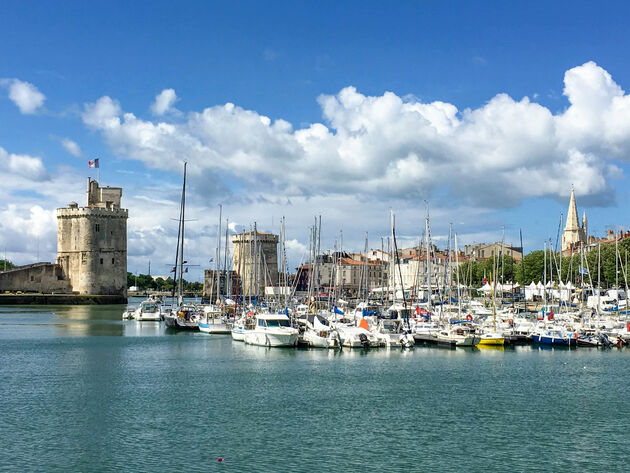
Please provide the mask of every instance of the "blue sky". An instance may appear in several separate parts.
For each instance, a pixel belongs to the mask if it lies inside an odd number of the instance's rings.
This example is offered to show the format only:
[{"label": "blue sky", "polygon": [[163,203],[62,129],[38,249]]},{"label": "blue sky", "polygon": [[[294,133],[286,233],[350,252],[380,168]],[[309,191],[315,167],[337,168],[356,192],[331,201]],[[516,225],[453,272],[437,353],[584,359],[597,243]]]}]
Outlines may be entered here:
[{"label": "blue sky", "polygon": [[[83,197],[88,158],[101,157],[103,184],[124,186],[124,204],[130,208],[129,268],[134,271],[167,264],[171,257],[181,159],[191,161],[191,211],[199,221],[191,224],[191,250],[203,267],[213,252],[218,203],[242,229],[257,221],[262,228],[276,231],[280,217],[286,214],[293,261],[300,262],[313,215],[322,214],[324,247],[331,247],[341,228],[348,248],[358,250],[367,230],[375,247],[388,232],[388,210],[397,211],[398,233],[412,242],[423,229],[424,199],[431,201],[433,234],[445,235],[450,221],[465,242],[499,239],[502,225],[513,242],[523,227],[526,248],[541,247],[544,238],[555,238],[561,211],[565,213],[571,183],[575,184],[580,210],[587,210],[591,232],[602,234],[609,225],[627,229],[628,108],[623,105],[629,85],[627,21],[630,5],[624,2],[399,2],[387,6],[382,2],[6,2],[0,4],[0,141],[3,181],[12,183],[0,194],[1,236],[10,257],[20,264],[35,260],[38,242],[40,259],[55,259],[55,208]],[[27,82],[46,99],[25,114],[9,96],[12,85]],[[175,99],[160,114],[150,109],[159,93],[172,88]],[[569,75],[576,108],[570,117],[565,73]],[[62,144],[64,138],[78,145],[80,157],[73,156]],[[417,113],[432,123],[428,128],[408,115]],[[123,118],[133,113],[133,123]]]}]

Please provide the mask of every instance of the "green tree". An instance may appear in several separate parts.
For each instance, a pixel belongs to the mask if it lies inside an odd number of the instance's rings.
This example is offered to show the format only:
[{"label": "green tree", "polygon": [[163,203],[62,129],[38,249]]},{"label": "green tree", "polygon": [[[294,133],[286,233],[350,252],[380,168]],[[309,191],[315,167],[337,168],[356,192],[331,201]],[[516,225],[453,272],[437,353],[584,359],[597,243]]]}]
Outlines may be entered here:
[{"label": "green tree", "polygon": [[4,259],[0,259],[0,271],[11,269],[15,267],[15,266],[11,261]]}]

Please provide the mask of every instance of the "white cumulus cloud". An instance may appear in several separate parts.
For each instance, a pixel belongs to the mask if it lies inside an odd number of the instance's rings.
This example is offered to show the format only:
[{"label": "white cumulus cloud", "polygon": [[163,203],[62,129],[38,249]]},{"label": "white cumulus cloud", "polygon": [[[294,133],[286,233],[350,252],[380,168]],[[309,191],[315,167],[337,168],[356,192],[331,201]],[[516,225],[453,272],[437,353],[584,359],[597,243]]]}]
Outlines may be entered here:
[{"label": "white cumulus cloud", "polygon": [[165,89],[159,94],[155,98],[155,100],[151,106],[151,110],[154,114],[159,116],[163,115],[168,112],[177,100],[176,92],[172,89]]},{"label": "white cumulus cloud", "polygon": [[25,155],[9,154],[4,148],[0,147],[0,173],[23,177],[31,181],[41,181],[49,179],[49,176],[42,162],[41,158]]},{"label": "white cumulus cloud", "polygon": [[590,62],[565,72],[565,92],[570,106],[558,114],[526,97],[517,100],[501,92],[479,108],[459,110],[454,104],[438,101],[425,103],[415,98],[403,98],[391,92],[378,96],[367,96],[348,86],[335,95],[323,95],[318,98],[324,120],[296,130],[284,119],[273,120],[252,110],[247,110],[230,103],[188,113],[185,122],[175,124],[140,119],[131,112],[124,113],[118,103],[106,96],[86,106],[83,118],[87,125],[100,131],[116,153],[145,162],[149,167],[178,171],[182,158],[188,159],[191,175],[228,177],[251,190],[273,191],[287,197],[344,194],[367,198],[397,198],[413,201],[430,197],[437,189],[445,189],[453,196],[469,202],[491,207],[511,206],[531,196],[565,197],[574,183],[578,192],[602,200],[612,192],[608,180],[621,171],[609,159],[626,160],[630,154],[630,98],[602,67]]},{"label": "white cumulus cloud", "polygon": [[13,101],[23,114],[33,114],[38,112],[42,108],[43,104],[46,99],[45,95],[40,92],[36,86],[28,82],[17,80],[19,79],[4,79],[0,81],[0,85],[2,85],[8,89],[8,95],[11,101]]},{"label": "white cumulus cloud", "polygon": [[76,157],[83,157],[83,154],[81,150],[79,145],[74,141],[69,139],[70,138],[64,138],[60,141],[65,150],[72,155]]}]

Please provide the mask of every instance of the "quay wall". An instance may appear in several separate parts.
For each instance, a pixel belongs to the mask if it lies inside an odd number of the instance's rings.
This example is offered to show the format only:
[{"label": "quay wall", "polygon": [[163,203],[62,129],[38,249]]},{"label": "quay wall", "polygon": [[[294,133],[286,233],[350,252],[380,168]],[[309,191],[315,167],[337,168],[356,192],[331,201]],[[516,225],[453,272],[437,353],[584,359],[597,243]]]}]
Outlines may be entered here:
[{"label": "quay wall", "polygon": [[9,291],[60,293],[72,293],[72,288],[69,282],[64,276],[62,268],[54,264],[42,262],[18,267],[6,271],[0,272],[0,292]]},{"label": "quay wall", "polygon": [[0,306],[29,305],[100,305],[123,304],[127,304],[127,297],[120,295],[91,295],[69,294],[0,294]]}]

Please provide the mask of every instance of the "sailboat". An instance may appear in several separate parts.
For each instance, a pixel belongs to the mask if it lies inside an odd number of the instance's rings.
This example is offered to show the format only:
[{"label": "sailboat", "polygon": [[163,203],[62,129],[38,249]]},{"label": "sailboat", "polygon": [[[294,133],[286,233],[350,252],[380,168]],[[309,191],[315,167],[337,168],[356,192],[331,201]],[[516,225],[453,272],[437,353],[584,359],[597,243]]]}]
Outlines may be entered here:
[{"label": "sailboat", "polygon": [[183,285],[184,263],[184,252],[185,194],[186,184],[186,171],[187,163],[184,163],[184,173],[179,222],[178,237],[178,242],[175,265],[175,281],[177,288],[177,306],[164,316],[165,323],[168,328],[180,330],[198,330],[198,324],[200,316],[198,307],[194,304],[184,304],[183,299]]},{"label": "sailboat", "polygon": [[[198,325],[199,330],[203,333],[212,334],[231,334],[233,322],[228,322],[226,314],[224,312],[225,304],[221,303],[221,272],[219,267],[221,259],[221,234],[222,212],[222,206],[219,206],[219,213],[218,238],[217,242],[215,274],[216,278],[216,305],[211,304],[207,305],[203,308],[203,316]],[[226,251],[225,255],[227,255],[227,242],[229,225],[229,221],[226,219]],[[226,287],[228,279],[226,267],[227,267],[227,257],[224,264]]]}]

